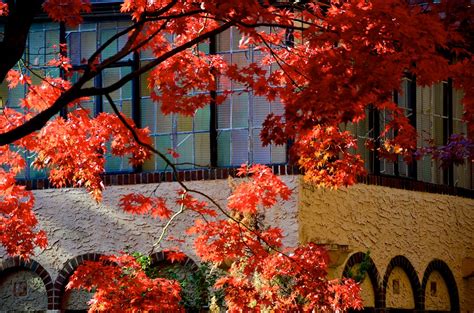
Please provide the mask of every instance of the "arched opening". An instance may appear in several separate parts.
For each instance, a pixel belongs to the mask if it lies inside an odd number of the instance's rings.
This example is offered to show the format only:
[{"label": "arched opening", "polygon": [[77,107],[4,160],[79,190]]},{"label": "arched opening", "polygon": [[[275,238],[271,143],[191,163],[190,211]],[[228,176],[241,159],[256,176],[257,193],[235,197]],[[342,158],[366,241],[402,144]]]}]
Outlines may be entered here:
[{"label": "arched opening", "polygon": [[432,311],[450,311],[451,309],[450,301],[449,290],[445,281],[440,272],[436,271],[432,271],[428,277],[426,286],[424,290],[425,302],[425,310]]},{"label": "arched opening", "polygon": [[35,261],[25,262],[17,258],[4,262],[4,268],[0,273],[0,301],[2,310],[9,311],[40,312],[48,310],[53,305],[47,301],[52,299],[52,284],[50,276],[44,268]]},{"label": "arched opening", "polygon": [[415,309],[415,305],[414,292],[410,282],[410,279],[402,267],[396,266],[392,270],[388,278],[386,289],[386,307],[392,309]]},{"label": "arched opening", "polygon": [[343,274],[343,277],[349,277],[354,279],[360,283],[361,289],[361,296],[363,300],[364,310],[361,312],[372,312],[381,305],[379,285],[380,277],[377,269],[373,261],[370,256],[361,252],[359,252],[352,255],[346,263]]},{"label": "arched opening", "polygon": [[98,261],[101,255],[93,253],[88,253],[74,258],[68,261],[63,265],[63,269],[60,271],[55,283],[55,288],[58,289],[60,302],[59,306],[62,312],[69,313],[86,313],[89,307],[88,303],[93,296],[93,293],[89,293],[88,291],[75,289],[70,290],[66,289],[67,284],[71,276],[77,268],[80,265],[84,263],[84,261]]},{"label": "arched opening", "polygon": [[385,300],[385,307],[392,312],[403,312],[416,310],[420,310],[422,306],[422,298],[420,284],[415,270],[407,258],[403,256],[395,256],[388,265],[384,278],[383,285]]},{"label": "arched opening", "polygon": [[422,284],[422,291],[424,295],[424,309],[428,311],[460,312],[459,303],[459,296],[456,282],[452,273],[447,264],[440,260],[434,260],[429,263],[425,271]]},{"label": "arched opening", "polygon": [[203,268],[197,265],[191,258],[187,257],[183,260],[178,262],[171,262],[168,260],[166,252],[159,252],[151,255],[151,267],[153,270],[153,275],[157,277],[161,277],[175,280],[179,282],[182,289],[181,294],[182,300],[182,304],[185,308],[187,312],[199,312],[203,307],[207,305],[207,297],[205,285],[206,274],[203,270]]}]

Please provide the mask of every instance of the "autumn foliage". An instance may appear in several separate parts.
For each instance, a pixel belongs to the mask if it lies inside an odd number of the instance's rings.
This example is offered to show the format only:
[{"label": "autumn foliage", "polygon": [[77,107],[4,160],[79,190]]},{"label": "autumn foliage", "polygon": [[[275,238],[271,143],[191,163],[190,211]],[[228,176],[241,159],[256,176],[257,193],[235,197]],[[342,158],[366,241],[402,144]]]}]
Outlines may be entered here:
[{"label": "autumn foliage", "polygon": [[[29,91],[19,104],[21,110],[5,108],[0,116],[0,241],[9,253],[28,258],[36,247],[46,247],[46,234],[37,228],[37,221],[32,211],[34,200],[31,192],[16,184],[15,176],[25,168],[26,162],[22,155],[27,152],[35,156],[33,164],[36,168],[46,169],[53,187],[83,187],[99,202],[104,187],[100,175],[104,172],[105,154],[130,157],[131,165],[140,165],[155,152],[174,169],[172,161],[151,146],[148,129],[138,129],[131,120],[120,114],[102,113],[96,116],[81,106],[82,101],[97,95],[107,96],[134,78],[148,72],[148,83],[153,101],[160,102],[163,113],[192,116],[196,111],[212,102],[220,105],[233,91],[227,90],[217,93],[217,82],[230,81],[270,101],[278,99],[284,104],[284,114],[270,114],[263,124],[261,139],[266,144],[285,144],[292,141],[291,156],[305,172],[305,179],[320,186],[334,188],[355,183],[357,176],[366,174],[362,158],[356,154],[356,141],[352,134],[342,130],[341,125],[365,120],[369,108],[385,112],[391,118],[375,142],[367,142],[383,158],[412,161],[424,152],[458,165],[464,158],[473,159],[472,141],[464,136],[453,137],[447,146],[418,150],[416,131],[402,110],[393,100],[393,92],[400,90],[402,80],[407,74],[415,76],[418,84],[426,86],[451,77],[455,88],[464,90],[465,121],[471,122],[474,116],[474,93],[472,55],[472,6],[470,0],[445,0],[436,5],[418,5],[406,0],[338,0],[277,3],[256,0],[220,1],[171,0],[166,1],[124,0],[120,11],[131,16],[131,25],[123,34],[128,40],[115,55],[105,58],[100,53],[121,36],[114,37],[83,63],[80,70],[73,69],[63,50],[46,65],[60,68],[64,75],[57,77],[44,76],[39,84],[34,84],[27,66],[20,62],[5,75],[10,89],[23,84]],[[121,207],[132,214],[147,214],[170,222],[176,215],[192,212],[202,216],[188,231],[195,237],[195,249],[200,258],[217,266],[228,266],[228,274],[217,282],[217,286],[225,289],[227,307],[232,311],[246,310],[307,311],[337,311],[361,307],[357,285],[352,281],[327,281],[328,258],[323,249],[314,244],[291,248],[281,246],[282,231],[269,225],[259,226],[257,214],[290,197],[290,190],[266,166],[245,164],[239,171],[240,179],[228,200],[227,207],[222,207],[199,191],[189,190],[183,182],[174,202],[167,199],[136,194],[125,195],[120,201]],[[176,282],[146,276],[132,256],[125,255],[104,257],[100,262],[89,262],[78,269],[69,286],[96,290],[91,310],[179,310],[179,287]],[[205,54],[196,46],[231,28],[240,32],[240,48],[251,48],[261,61],[238,67],[217,54]],[[128,54],[149,51],[155,57],[107,87],[92,87],[88,84],[100,73]],[[81,13],[91,12],[91,4],[84,0],[44,0],[42,8],[52,20],[73,26],[82,23]],[[0,3],[0,14],[7,15],[11,12],[6,4]],[[79,77],[73,84],[69,79],[74,72]],[[177,250],[173,255],[177,258],[183,255]],[[68,114],[57,115],[66,107]]]}]

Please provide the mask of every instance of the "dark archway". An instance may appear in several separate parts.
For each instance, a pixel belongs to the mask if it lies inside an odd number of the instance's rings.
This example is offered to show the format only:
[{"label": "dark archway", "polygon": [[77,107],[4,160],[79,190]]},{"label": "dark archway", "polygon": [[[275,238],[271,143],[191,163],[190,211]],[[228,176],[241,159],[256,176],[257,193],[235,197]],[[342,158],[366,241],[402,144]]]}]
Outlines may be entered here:
[{"label": "dark archway", "polygon": [[[454,276],[451,271],[448,265],[440,259],[435,259],[429,263],[424,273],[421,289],[424,296],[427,286],[428,280],[431,274],[435,271],[439,272],[443,278],[448,288],[448,292],[449,292],[451,312],[460,312],[459,297],[457,285]],[[423,309],[425,309],[425,306],[423,302]]]},{"label": "dark archway", "polygon": [[[167,252],[165,251],[160,251],[162,252],[157,252],[150,255],[151,261],[151,266],[155,266],[161,263],[170,263],[170,262],[167,257]],[[197,268],[197,265],[195,261],[187,256],[184,260],[177,262],[181,265],[185,266],[189,266],[191,268]]]},{"label": "dark archway", "polygon": [[[415,310],[421,310],[424,306],[424,296],[422,292],[420,283],[416,272],[410,261],[404,256],[398,255],[393,258],[388,265],[384,277],[382,291],[384,308],[386,305],[386,292],[387,288],[388,280],[394,268],[398,267],[402,268],[408,277],[410,282],[413,293],[413,298],[415,306]],[[412,311],[414,310],[395,309],[390,309],[390,312],[395,312]]]},{"label": "dark archway", "polygon": [[379,273],[372,259],[363,252],[358,252],[351,255],[351,256],[346,263],[343,273],[343,277],[349,277],[349,273],[352,267],[356,265],[364,262],[368,262],[369,266],[367,270],[367,274],[369,278],[374,289],[374,296],[375,308],[368,308],[363,311],[372,311],[376,308],[380,308],[383,307],[383,296],[382,291],[380,287],[380,281],[381,281]]},{"label": "dark archway", "polygon": [[26,261],[18,257],[13,257],[1,262],[0,271],[0,278],[1,278],[16,271],[22,269],[30,271],[38,275],[41,279],[44,284],[46,290],[47,296],[47,306],[48,310],[54,309],[54,300],[56,296],[54,291],[53,284],[51,277],[47,270],[40,264],[36,261],[32,259]]},{"label": "dark archway", "polygon": [[71,275],[72,275],[79,265],[83,264],[86,261],[98,261],[102,255],[95,253],[87,253],[73,258],[64,263],[63,267],[59,272],[57,277],[54,283],[54,288],[57,293],[54,304],[54,309],[60,310],[63,302],[66,289],[66,286],[69,281]]},{"label": "dark archway", "polygon": [[171,262],[166,251],[150,254],[151,262],[150,267],[157,271],[153,275],[177,281],[181,286],[181,303],[185,310],[190,313],[197,312],[201,312],[203,307],[208,306],[208,293],[207,284],[205,272],[205,267],[198,266],[194,260],[187,256],[183,260]]}]

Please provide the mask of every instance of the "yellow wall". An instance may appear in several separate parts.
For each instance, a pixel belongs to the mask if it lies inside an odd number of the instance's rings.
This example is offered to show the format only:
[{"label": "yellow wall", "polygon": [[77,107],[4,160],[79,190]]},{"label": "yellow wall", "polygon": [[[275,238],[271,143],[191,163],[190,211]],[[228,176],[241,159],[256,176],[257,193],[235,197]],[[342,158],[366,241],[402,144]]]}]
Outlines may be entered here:
[{"label": "yellow wall", "polygon": [[[474,257],[474,200],[451,196],[419,192],[362,184],[337,190],[320,189],[302,182],[299,194],[299,240],[303,243],[309,242],[347,244],[351,252],[364,252],[369,251],[382,279],[391,259],[398,255],[403,255],[410,261],[418,275],[421,284],[426,267],[434,259],[440,259],[448,265],[454,275],[459,292],[461,311],[474,310],[469,291],[473,289],[473,280],[462,279],[461,268],[462,260],[468,257]],[[334,275],[341,277],[345,262],[334,271]]]}]

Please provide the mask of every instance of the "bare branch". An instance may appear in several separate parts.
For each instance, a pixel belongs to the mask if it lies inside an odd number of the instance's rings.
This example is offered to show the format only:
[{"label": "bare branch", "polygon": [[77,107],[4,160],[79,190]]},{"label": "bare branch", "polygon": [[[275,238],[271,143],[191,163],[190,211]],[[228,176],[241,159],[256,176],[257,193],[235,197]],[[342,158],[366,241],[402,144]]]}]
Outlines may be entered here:
[{"label": "bare branch", "polygon": [[[159,237],[155,243],[153,245],[151,250],[149,254],[153,253],[155,249],[156,248],[160,245],[167,231],[174,219],[184,212],[185,208],[184,203],[182,203],[179,210],[173,214],[162,229],[162,231]],[[185,195],[183,192],[182,199],[184,199]]]}]

